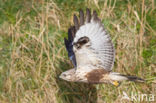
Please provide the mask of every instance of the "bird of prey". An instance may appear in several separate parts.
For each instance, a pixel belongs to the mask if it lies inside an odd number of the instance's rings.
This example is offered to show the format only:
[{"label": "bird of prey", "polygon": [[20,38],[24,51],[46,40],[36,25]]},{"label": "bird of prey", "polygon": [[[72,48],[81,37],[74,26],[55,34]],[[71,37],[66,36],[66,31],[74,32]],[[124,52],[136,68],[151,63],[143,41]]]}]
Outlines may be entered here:
[{"label": "bird of prey", "polygon": [[110,36],[105,29],[101,21],[98,16],[96,11],[93,11],[93,13],[91,13],[90,9],[86,8],[86,15],[84,15],[84,13],[81,9],[79,12],[79,19],[75,14],[73,18],[74,24],[74,26],[71,26],[68,30],[68,39],[65,38],[64,41],[66,48],[68,52],[68,55],[74,66],[74,68],[66,71],[61,74],[60,77],[61,78],[67,81],[77,82],[92,83],[96,84],[103,83],[110,83],[116,86],[118,86],[121,81],[125,80],[143,82],[144,80],[138,77],[125,75],[115,72],[112,71],[113,66],[114,64],[115,54],[115,50],[112,42]]}]

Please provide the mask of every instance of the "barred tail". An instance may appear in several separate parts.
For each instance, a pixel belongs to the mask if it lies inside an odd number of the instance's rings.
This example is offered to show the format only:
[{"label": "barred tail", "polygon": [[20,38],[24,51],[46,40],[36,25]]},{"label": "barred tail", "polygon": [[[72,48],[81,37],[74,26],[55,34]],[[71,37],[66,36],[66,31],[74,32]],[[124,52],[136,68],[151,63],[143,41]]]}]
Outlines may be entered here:
[{"label": "barred tail", "polygon": [[112,80],[117,81],[122,81],[127,80],[137,82],[144,82],[145,80],[141,78],[134,76],[123,75],[123,74],[113,72],[109,74],[109,76]]}]

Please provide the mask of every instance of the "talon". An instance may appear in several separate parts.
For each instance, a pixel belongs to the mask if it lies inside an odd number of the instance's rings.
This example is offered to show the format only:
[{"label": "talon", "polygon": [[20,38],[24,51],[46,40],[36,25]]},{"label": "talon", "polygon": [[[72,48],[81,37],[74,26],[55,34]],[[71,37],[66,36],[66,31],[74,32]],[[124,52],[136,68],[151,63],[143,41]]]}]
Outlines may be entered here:
[{"label": "talon", "polygon": [[117,81],[113,81],[112,84],[116,86],[119,86],[120,83]]}]

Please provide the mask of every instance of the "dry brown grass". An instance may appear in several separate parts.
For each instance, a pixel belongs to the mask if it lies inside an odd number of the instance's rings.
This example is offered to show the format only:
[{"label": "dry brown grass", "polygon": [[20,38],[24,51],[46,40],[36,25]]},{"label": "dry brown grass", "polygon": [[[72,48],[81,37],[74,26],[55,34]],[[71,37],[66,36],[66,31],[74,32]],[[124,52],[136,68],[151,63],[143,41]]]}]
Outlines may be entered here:
[{"label": "dry brown grass", "polygon": [[[133,1],[127,1],[107,0],[65,1],[60,0],[56,1],[48,0],[49,1],[40,0],[40,2],[35,0],[33,1],[16,1],[14,5],[17,6],[20,2],[24,8],[18,9],[16,13],[6,15],[7,20],[4,19],[0,29],[0,53],[1,57],[0,72],[0,103],[71,103],[127,103],[132,101],[121,100],[122,92],[125,91],[129,96],[131,92],[139,93],[156,94],[156,84],[154,83],[156,79],[156,67],[155,63],[156,55],[156,44],[150,44],[150,42],[155,43],[156,32],[153,25],[147,19],[149,16],[154,17],[155,7],[154,0],[147,1],[143,0],[141,2]],[[58,77],[60,73],[72,67],[72,65],[69,60],[63,43],[63,39],[67,34],[67,30],[72,20],[73,13],[78,13],[78,9],[81,8],[85,10],[86,7],[97,10],[99,15],[111,37],[116,49],[116,60],[114,70],[126,74],[132,74],[149,80],[145,83],[140,84],[138,83],[124,82],[118,88],[111,85],[91,85],[79,83],[70,83],[59,79]],[[152,50],[152,56],[148,56],[148,50]],[[0,9],[5,14],[6,12],[1,6]],[[5,0],[4,4],[9,7],[9,4],[5,4],[5,2],[10,2]],[[141,103],[146,103],[146,101],[142,101]]]}]

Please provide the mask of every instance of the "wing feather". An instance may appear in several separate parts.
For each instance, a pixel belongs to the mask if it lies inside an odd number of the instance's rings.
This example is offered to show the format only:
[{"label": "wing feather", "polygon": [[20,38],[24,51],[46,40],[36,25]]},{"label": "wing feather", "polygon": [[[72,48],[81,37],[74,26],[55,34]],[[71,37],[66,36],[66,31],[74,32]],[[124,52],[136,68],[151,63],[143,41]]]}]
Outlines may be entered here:
[{"label": "wing feather", "polygon": [[64,42],[66,49],[68,52],[68,56],[72,62],[75,67],[76,67],[76,61],[75,54],[73,50],[73,44],[72,44],[74,36],[75,36],[75,27],[73,26],[69,28],[68,31],[68,39],[64,38]]},{"label": "wing feather", "polygon": [[76,15],[74,15],[74,23],[76,30],[76,32],[79,28],[79,24],[78,19]]},{"label": "wing feather", "polygon": [[79,13],[80,15],[80,26],[84,25],[84,14],[82,10],[81,9]]},{"label": "wing feather", "polygon": [[87,8],[86,11],[86,23],[89,23],[91,19],[91,14],[90,9]]},{"label": "wing feather", "polygon": [[[78,30],[75,35],[74,42],[76,42],[82,37],[86,36],[90,39],[91,43],[91,45],[89,49],[88,47],[88,51],[92,51],[92,53],[95,53],[95,55],[92,55],[94,56],[102,63],[98,64],[103,67],[105,69],[109,71],[111,71],[114,64],[115,52],[113,44],[111,41],[110,35],[107,32],[104,28],[103,24],[102,24],[100,19],[98,18],[97,13],[96,11],[93,11],[93,14],[91,18],[91,13],[89,9],[87,9],[86,12],[86,20],[84,24],[85,25],[81,25],[84,23],[82,23],[83,19],[82,19],[84,16],[82,11],[80,11],[80,26]],[[74,22],[76,29],[77,27],[78,19],[75,19],[75,15],[74,18],[76,22]],[[84,51],[84,54],[87,54],[86,51]],[[93,56],[90,54],[89,54],[90,52],[88,52],[88,55]],[[87,58],[83,58],[86,59],[87,62]]]}]

